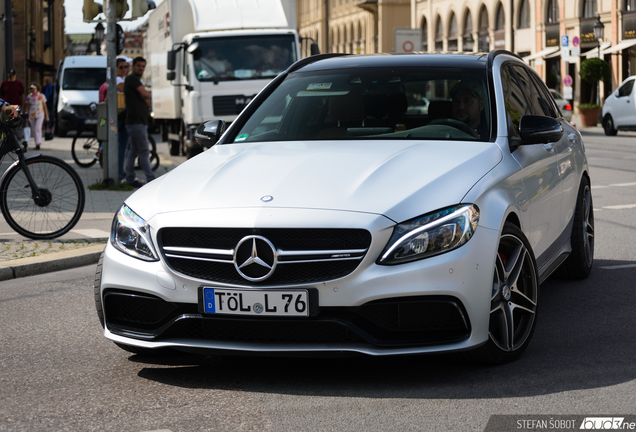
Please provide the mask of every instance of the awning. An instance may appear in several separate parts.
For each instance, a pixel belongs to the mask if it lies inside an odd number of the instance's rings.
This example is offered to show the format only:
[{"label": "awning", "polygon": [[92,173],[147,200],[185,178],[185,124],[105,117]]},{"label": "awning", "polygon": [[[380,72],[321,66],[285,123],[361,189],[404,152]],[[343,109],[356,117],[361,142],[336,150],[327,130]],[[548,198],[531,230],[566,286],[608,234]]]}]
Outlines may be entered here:
[{"label": "awning", "polygon": [[542,58],[550,54],[552,54],[558,51],[560,51],[560,47],[551,47],[546,49],[545,49],[529,56],[524,57],[521,59],[526,62],[540,58]]},{"label": "awning", "polygon": [[555,52],[551,54],[549,54],[544,57],[545,59],[549,59],[561,56],[561,49],[560,49]]},{"label": "awning", "polygon": [[608,49],[603,52],[605,54],[621,51],[634,45],[636,45],[636,39],[628,39],[630,40],[625,40],[612,47]]},{"label": "awning", "polygon": [[[584,53],[581,53],[580,57],[590,58],[594,58],[598,57],[598,47],[590,50]],[[611,46],[611,43],[604,42],[606,43],[602,43],[600,47],[601,51],[601,55],[605,55],[608,51],[604,51]]]}]

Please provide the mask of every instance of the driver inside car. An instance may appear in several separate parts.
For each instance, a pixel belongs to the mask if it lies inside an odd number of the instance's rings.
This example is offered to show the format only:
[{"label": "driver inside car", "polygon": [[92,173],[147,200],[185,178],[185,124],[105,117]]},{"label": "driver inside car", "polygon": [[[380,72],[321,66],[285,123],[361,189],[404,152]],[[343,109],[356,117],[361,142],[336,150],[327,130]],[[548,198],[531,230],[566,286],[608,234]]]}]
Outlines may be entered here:
[{"label": "driver inside car", "polygon": [[488,126],[484,114],[484,103],[482,95],[483,91],[483,87],[479,83],[463,80],[451,89],[452,109],[453,118],[466,124],[474,131],[480,140],[484,140],[488,138],[489,134]]}]

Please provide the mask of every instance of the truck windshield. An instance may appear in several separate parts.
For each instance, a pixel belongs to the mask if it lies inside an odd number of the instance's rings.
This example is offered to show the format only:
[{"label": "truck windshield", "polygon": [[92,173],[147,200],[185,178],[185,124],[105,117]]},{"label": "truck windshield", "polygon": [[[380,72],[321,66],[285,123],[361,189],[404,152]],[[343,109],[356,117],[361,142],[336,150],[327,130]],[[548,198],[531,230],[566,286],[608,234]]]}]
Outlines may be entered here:
[{"label": "truck windshield", "polygon": [[294,35],[259,35],[253,36],[200,39],[196,40],[201,48],[201,58],[194,61],[195,72],[199,81],[214,81],[243,80],[273,78],[286,69],[297,60]]},{"label": "truck windshield", "polygon": [[99,90],[100,86],[106,81],[106,68],[69,68],[64,70],[64,76],[62,86],[63,89],[68,90]]}]

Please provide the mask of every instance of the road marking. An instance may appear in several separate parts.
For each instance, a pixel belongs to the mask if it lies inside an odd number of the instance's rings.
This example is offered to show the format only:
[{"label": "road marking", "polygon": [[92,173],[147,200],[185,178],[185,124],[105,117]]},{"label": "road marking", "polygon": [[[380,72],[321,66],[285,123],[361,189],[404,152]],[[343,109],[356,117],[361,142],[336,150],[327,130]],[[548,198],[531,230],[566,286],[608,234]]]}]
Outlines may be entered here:
[{"label": "road marking", "polygon": [[624,183],[605,185],[595,185],[590,188],[592,189],[602,189],[612,187],[627,187],[636,186],[636,182],[632,182],[630,183]]},{"label": "road marking", "polygon": [[627,209],[631,209],[636,208],[636,204],[627,204],[625,205],[620,205],[608,206],[604,206],[601,208],[606,209],[616,210]]},{"label": "road marking", "polygon": [[78,229],[76,230],[72,230],[70,231],[84,236],[85,236],[89,238],[108,238],[110,235],[110,233],[102,230],[96,229]]},{"label": "road marking", "polygon": [[616,269],[635,268],[636,266],[636,264],[629,264],[627,265],[606,266],[602,266],[599,268],[604,269],[609,269],[611,270]]}]

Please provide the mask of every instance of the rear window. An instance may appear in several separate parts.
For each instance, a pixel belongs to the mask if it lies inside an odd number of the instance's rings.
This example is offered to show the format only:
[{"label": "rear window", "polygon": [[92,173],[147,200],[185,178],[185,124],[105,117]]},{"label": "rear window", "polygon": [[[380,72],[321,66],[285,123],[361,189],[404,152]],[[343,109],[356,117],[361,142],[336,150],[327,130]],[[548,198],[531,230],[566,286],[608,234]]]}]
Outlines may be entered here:
[{"label": "rear window", "polygon": [[419,140],[436,139],[484,141],[490,140],[492,115],[485,77],[485,70],[475,69],[419,67],[347,69],[290,74],[256,110],[230,139],[234,142],[247,142],[309,140],[408,139]]},{"label": "rear window", "polygon": [[106,68],[68,68],[64,70],[64,74],[62,86],[62,89],[69,90],[99,90],[100,86],[106,81]]}]

